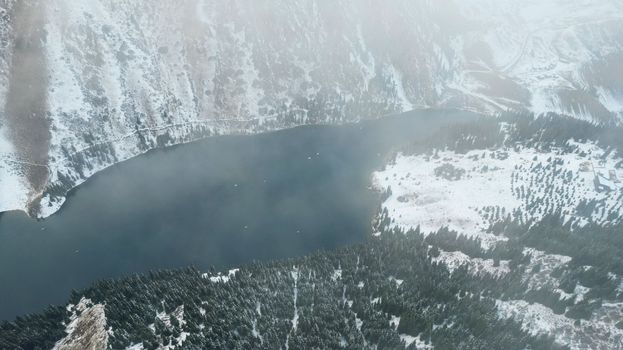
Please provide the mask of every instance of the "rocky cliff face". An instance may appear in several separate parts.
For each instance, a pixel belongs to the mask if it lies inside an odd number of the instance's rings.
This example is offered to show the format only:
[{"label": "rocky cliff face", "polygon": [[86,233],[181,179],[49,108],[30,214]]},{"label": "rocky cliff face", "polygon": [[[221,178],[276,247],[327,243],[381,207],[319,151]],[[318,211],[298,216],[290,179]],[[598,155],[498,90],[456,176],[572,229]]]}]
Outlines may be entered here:
[{"label": "rocky cliff face", "polygon": [[0,211],[20,209],[37,216],[48,216],[61,206],[66,192],[99,170],[152,149],[219,134],[254,133],[306,124],[350,122],[417,108],[457,108],[490,114],[509,109],[523,109],[539,113],[554,112],[598,122],[621,123],[623,110],[623,4],[617,1],[520,1],[396,0],[387,2],[287,0],[242,2],[234,1],[187,0],[171,2],[136,0],[0,0]]},{"label": "rocky cliff face", "polygon": [[94,304],[88,299],[82,298],[77,305],[67,305],[67,311],[72,313],[69,320],[70,321],[66,326],[66,336],[57,342],[52,350],[103,350],[107,349],[110,328],[107,330],[105,310],[105,306],[101,304]]}]

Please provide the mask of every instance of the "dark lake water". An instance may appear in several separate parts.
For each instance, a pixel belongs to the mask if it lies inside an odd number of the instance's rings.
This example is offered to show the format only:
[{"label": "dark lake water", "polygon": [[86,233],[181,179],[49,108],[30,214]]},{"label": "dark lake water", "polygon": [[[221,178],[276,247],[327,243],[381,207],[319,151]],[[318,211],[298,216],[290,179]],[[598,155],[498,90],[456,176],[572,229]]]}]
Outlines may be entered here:
[{"label": "dark lake water", "polygon": [[382,166],[385,158],[391,150],[405,143],[425,136],[451,122],[476,117],[465,112],[443,111],[419,111],[375,121],[343,126],[310,126],[253,136],[230,136],[216,137],[163,150],[156,150],[101,172],[73,191],[60,211],[46,220],[36,221],[16,211],[0,215],[0,319],[10,319],[18,315],[38,311],[50,304],[63,304],[72,290],[85,287],[99,279],[158,269],[194,265],[200,269],[232,267],[252,261],[298,256],[321,249],[328,249],[363,241],[370,233],[370,221],[379,203],[378,195],[369,189],[371,173]]}]

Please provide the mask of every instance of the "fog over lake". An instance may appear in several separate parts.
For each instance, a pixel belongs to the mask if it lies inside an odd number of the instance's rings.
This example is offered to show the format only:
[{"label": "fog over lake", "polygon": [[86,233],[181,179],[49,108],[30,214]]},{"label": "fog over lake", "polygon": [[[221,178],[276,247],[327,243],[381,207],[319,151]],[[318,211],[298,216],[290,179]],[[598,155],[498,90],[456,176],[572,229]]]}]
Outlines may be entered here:
[{"label": "fog over lake", "polygon": [[251,261],[300,256],[313,251],[338,247],[362,241],[370,234],[370,222],[379,204],[379,195],[370,189],[370,173],[381,167],[390,151],[407,142],[429,135],[441,126],[457,120],[468,121],[475,116],[465,112],[419,111],[375,121],[343,126],[310,126],[253,136],[223,136],[152,152],[112,167],[96,175],[71,193],[62,209],[46,220],[37,221],[15,211],[0,215],[0,320],[39,310],[46,305],[65,303],[72,289],[82,288],[101,278],[115,277],[157,269],[182,267],[193,265],[200,269],[234,267]]}]

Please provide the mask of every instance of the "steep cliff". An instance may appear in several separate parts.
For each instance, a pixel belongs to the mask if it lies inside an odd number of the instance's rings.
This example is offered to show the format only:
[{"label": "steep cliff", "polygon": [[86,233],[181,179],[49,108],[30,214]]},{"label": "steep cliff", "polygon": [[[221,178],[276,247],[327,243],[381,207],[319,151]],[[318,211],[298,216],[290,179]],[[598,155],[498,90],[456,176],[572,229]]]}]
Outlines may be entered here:
[{"label": "steep cliff", "polygon": [[511,1],[397,0],[385,2],[344,0],[340,1],[282,0],[249,2],[189,0],[171,2],[139,0],[0,0],[0,211],[19,209],[44,218],[62,206],[66,192],[103,168],[150,150],[218,134],[255,133],[307,124],[351,122],[418,108],[456,108],[490,114],[509,109],[529,110],[538,114],[552,112],[603,123],[620,123],[623,110],[623,6],[619,1]]}]

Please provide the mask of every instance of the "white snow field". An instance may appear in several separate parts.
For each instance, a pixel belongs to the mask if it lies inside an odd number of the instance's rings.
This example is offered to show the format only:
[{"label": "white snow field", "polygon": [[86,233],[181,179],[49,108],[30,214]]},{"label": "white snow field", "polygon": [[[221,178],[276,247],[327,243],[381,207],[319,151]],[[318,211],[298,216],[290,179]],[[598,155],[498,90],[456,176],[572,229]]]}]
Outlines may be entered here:
[{"label": "white snow field", "polygon": [[[391,189],[391,194],[381,206],[387,210],[392,221],[390,228],[396,227],[404,230],[419,227],[424,234],[446,227],[466,235],[481,238],[484,245],[501,239],[486,232],[492,223],[510,216],[525,223],[537,221],[547,214],[562,213],[566,221],[582,226],[590,222],[605,224],[609,222],[608,214],[623,212],[622,192],[623,182],[609,180],[611,176],[623,180],[623,170],[615,165],[622,160],[614,151],[605,156],[606,151],[591,143],[568,142],[576,149],[568,154],[560,148],[544,153],[532,148],[485,150],[473,150],[463,154],[450,151],[439,151],[431,155],[397,155],[395,160],[384,169],[373,174],[373,185],[382,192]],[[589,216],[576,212],[581,201],[597,201]],[[609,190],[598,190],[594,182],[596,178],[610,186]],[[460,177],[444,176],[443,169],[453,169]]]},{"label": "white snow field", "polygon": [[[571,152],[558,147],[546,152],[524,147],[473,150],[463,154],[452,151],[437,151],[430,154],[406,155],[400,154],[383,170],[375,172],[372,177],[375,188],[382,192],[392,190],[381,206],[386,209],[391,220],[388,228],[413,229],[419,226],[424,235],[430,234],[445,226],[467,236],[481,239],[483,247],[489,247],[506,238],[487,233],[490,225],[507,217],[529,224],[539,220],[548,214],[561,213],[565,221],[580,226],[590,222],[605,225],[621,222],[623,209],[623,171],[620,167],[621,157],[615,152],[608,152],[591,142],[581,143],[571,140],[567,143]],[[615,327],[623,311],[621,304],[606,302],[596,310],[591,319],[578,321],[555,313],[549,308],[537,303],[531,304],[523,300],[499,301],[500,317],[513,317],[522,322],[524,328],[534,334],[547,333],[555,336],[556,341],[573,349],[587,349],[594,345],[598,349],[623,348],[623,331]],[[559,292],[564,299],[572,298],[577,304],[590,289],[578,284],[573,293],[566,293],[559,288],[559,280],[549,275],[558,267],[564,266],[572,259],[567,256],[546,253],[532,248],[524,248],[524,255],[532,256],[523,279],[530,290],[546,287]],[[435,260],[445,262],[451,271],[465,263],[472,274],[486,273],[499,277],[509,272],[508,262],[501,260],[496,267],[491,259],[471,258],[460,251],[452,252],[441,251]],[[591,210],[581,207],[588,202],[595,204]],[[533,267],[539,265],[539,272],[533,272]]]},{"label": "white snow field", "polygon": [[554,336],[557,343],[564,344],[575,350],[586,349],[604,350],[613,349],[619,349],[623,347],[623,331],[614,326],[615,322],[607,313],[609,309],[617,308],[617,313],[620,317],[623,305],[619,304],[604,305],[599,312],[589,320],[581,320],[576,324],[574,320],[561,315],[554,314],[551,309],[537,303],[530,303],[520,300],[512,301],[497,301],[500,318],[507,318],[512,317],[522,322],[522,327],[533,335],[546,333]]}]

